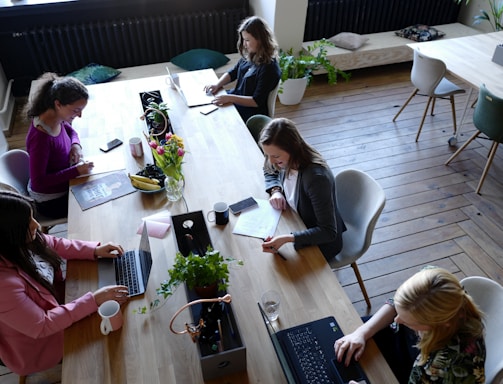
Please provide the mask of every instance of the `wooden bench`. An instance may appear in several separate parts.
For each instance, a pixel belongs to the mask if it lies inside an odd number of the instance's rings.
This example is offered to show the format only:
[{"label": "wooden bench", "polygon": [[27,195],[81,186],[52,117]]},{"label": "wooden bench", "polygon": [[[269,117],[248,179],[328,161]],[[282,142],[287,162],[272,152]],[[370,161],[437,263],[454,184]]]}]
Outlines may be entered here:
[{"label": "wooden bench", "polygon": [[[363,35],[370,39],[363,46],[358,49],[353,51],[336,47],[327,47],[327,57],[340,69],[345,71],[355,69],[412,61],[413,57],[413,51],[406,45],[412,41],[396,35],[394,31],[383,32]],[[442,39],[448,39],[478,34],[482,32],[475,29],[464,25],[460,23],[453,23],[433,26],[446,34]],[[307,47],[313,44],[314,40],[302,44],[303,49],[307,52]]]},{"label": "wooden bench", "polygon": [[[177,66],[170,62],[159,63],[125,68],[120,68],[121,74],[112,81],[118,81],[149,77],[167,75],[166,66],[169,68],[171,74],[174,74],[187,71],[184,69]],[[219,77],[229,70],[239,61],[240,55],[239,53],[225,54],[230,59],[227,64],[214,70]]]}]

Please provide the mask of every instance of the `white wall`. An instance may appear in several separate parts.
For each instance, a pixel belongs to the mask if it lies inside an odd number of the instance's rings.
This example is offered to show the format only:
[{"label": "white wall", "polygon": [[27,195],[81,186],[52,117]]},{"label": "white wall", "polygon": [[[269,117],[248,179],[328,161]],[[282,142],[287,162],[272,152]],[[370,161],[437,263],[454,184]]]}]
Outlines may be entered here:
[{"label": "white wall", "polygon": [[307,0],[250,0],[251,13],[264,18],[273,30],[280,47],[285,50],[292,48],[296,51],[300,50],[303,39],[305,22],[307,11]]},{"label": "white wall", "polygon": [[470,0],[468,5],[464,4],[462,5],[458,21],[468,26],[475,28],[484,32],[493,32],[493,30],[490,23],[486,21],[476,25],[473,25],[474,17],[480,13],[480,9],[484,9],[490,16],[489,5],[488,0]]}]

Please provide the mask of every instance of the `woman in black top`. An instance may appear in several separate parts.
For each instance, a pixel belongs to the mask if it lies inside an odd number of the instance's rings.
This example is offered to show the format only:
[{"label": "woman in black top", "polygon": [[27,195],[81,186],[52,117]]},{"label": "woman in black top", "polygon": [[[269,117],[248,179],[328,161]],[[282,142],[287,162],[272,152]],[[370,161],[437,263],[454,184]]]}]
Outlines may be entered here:
[{"label": "woman in black top", "polygon": [[226,94],[216,96],[213,103],[220,106],[233,102],[245,123],[250,116],[257,114],[269,115],[267,103],[268,95],[278,84],[281,73],[277,59],[277,53],[278,47],[272,32],[264,20],[254,15],[244,20],[238,29],[239,36],[237,44],[237,48],[242,57],[232,69],[223,75],[216,84],[206,86],[205,91],[215,94],[225,85],[236,80],[235,88],[231,90]]}]

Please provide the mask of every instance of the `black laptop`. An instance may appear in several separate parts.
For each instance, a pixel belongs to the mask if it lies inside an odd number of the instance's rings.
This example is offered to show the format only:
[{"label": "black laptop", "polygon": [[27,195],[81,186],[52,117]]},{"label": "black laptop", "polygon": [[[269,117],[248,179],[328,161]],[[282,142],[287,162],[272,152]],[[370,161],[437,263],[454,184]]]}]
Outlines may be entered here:
[{"label": "black laptop", "polygon": [[140,243],[138,249],[127,251],[120,257],[114,258],[102,258],[98,260],[98,284],[100,288],[109,285],[124,285],[128,287],[128,296],[134,296],[139,295],[145,292],[152,265],[152,261],[149,238],[146,223],[144,223]]},{"label": "black laptop", "polygon": [[273,325],[268,319],[262,307],[258,305],[275,350],[289,384],[345,384],[352,380],[362,384],[370,384],[369,380],[358,363],[354,361],[347,367],[336,361],[334,349],[334,342],[344,335],[343,334],[334,317],[328,317],[279,331],[275,330]]}]

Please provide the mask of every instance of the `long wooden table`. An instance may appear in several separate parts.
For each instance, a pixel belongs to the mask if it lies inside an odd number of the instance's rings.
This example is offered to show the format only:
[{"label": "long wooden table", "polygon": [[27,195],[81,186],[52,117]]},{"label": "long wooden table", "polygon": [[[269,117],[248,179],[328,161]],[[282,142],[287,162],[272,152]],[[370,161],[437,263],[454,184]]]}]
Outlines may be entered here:
[{"label": "long wooden table", "polygon": [[410,48],[418,50],[428,56],[442,60],[446,65],[448,72],[462,81],[470,85],[457,134],[458,136],[463,123],[473,89],[478,90],[481,84],[485,84],[489,90],[499,97],[503,97],[503,66],[493,62],[492,59],[496,46],[503,43],[503,31],[488,33],[445,40],[441,39],[429,42],[413,43],[407,44]]},{"label": "long wooden table", "polygon": [[[164,193],[148,194],[137,192],[83,212],[71,193],[69,203],[68,236],[73,238],[120,242],[125,248],[135,248],[140,241],[136,231],[143,217],[164,209],[176,214],[201,210],[206,214],[217,201],[234,202],[248,196],[265,199],[262,171],[263,156],[233,106],[224,107],[206,116],[186,107],[177,93],[166,85],[165,76],[90,86],[90,101],[81,118],[73,123],[83,139],[85,155],[99,155],[99,144],[117,137],[125,142],[145,129],[145,123],[139,120],[142,110],[138,92],[159,90],[170,108],[170,117],[176,133],[183,137],[188,151],[183,168],[186,180],[184,195],[187,205],[182,201],[169,203]],[[247,352],[247,371],[225,377],[225,383],[286,383],[285,379],[257,306],[261,293],[268,289],[276,289],[282,296],[279,328],[285,328],[334,314],[344,333],[352,332],[362,321],[317,247],[313,247],[297,252],[289,245],[283,247],[282,252],[289,260],[261,252],[261,239],[231,234],[237,218],[231,215],[229,224],[222,227],[207,223],[213,245],[224,254],[243,260],[244,266],[230,269],[230,286],[228,290],[233,298],[232,304]],[[123,309],[125,323],[122,329],[103,337],[99,330],[99,317],[96,313],[66,330],[62,379],[64,383],[184,383],[203,383],[197,349],[188,336],[175,335],[169,331],[169,321],[177,309],[187,302],[184,290],[179,288],[158,310],[146,315],[133,314],[133,310],[156,299],[155,289],[167,276],[167,270],[172,264],[176,249],[174,232],[171,228],[164,239],[150,238],[154,261],[146,295],[131,300]],[[95,262],[70,261],[67,268],[66,300],[70,301],[97,288],[97,271]],[[397,383],[395,378],[374,343],[370,341],[361,363],[372,383]],[[113,150],[121,154],[127,171],[135,172],[152,159],[145,142],[145,157],[139,160],[132,158],[127,144]],[[277,233],[287,233],[304,225],[296,215],[285,211],[280,221]],[[188,309],[178,317],[174,327],[183,329],[184,321],[191,321]]]}]

